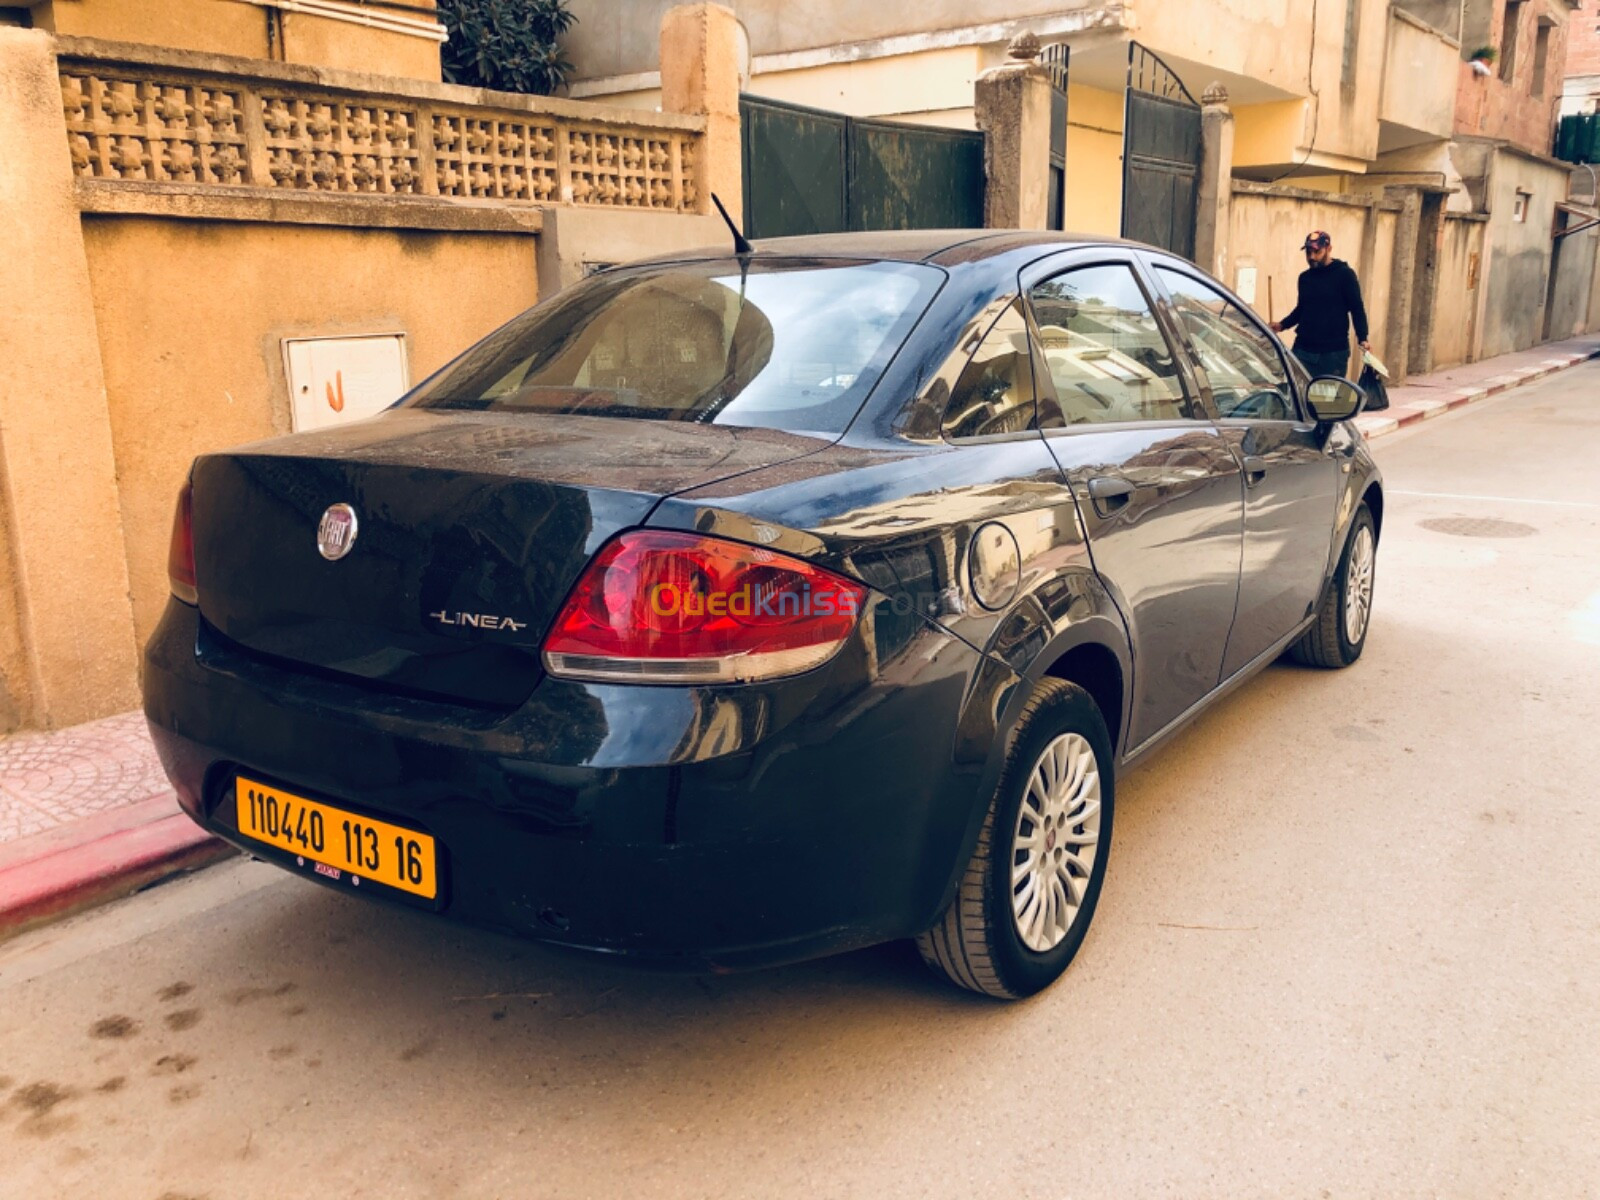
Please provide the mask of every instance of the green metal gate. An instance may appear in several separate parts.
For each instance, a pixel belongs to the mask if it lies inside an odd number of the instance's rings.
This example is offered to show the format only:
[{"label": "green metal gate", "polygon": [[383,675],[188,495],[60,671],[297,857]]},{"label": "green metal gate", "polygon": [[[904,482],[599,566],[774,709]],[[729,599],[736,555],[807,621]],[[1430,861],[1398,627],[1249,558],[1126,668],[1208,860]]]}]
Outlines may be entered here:
[{"label": "green metal gate", "polygon": [[1137,43],[1130,43],[1125,116],[1122,221],[1122,236],[1154,245],[1193,259],[1202,136],[1201,109],[1179,79],[1158,57]]},{"label": "green metal gate", "polygon": [[744,233],[752,238],[861,230],[982,227],[983,221],[984,175],[982,134],[862,118],[742,94],[740,102],[743,171]]}]

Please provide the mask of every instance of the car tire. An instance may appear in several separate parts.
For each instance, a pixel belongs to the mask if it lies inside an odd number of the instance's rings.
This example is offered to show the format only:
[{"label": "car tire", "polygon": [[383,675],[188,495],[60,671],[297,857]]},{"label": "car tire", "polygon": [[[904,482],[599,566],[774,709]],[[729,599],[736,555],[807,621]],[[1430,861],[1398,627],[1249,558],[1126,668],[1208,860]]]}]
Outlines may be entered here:
[{"label": "car tire", "polygon": [[[1059,679],[1042,679],[1018,719],[995,792],[991,795],[976,847],[947,909],[935,926],[915,939],[930,968],[959,986],[994,998],[1024,998],[1048,986],[1066,970],[1084,940],[1099,898],[1110,849],[1114,803],[1114,761],[1109,733],[1097,703],[1083,688]],[[1013,884],[1014,870],[1024,877]]]},{"label": "car tire", "polygon": [[[1347,667],[1360,657],[1369,631],[1374,586],[1377,537],[1375,525],[1368,506],[1364,503],[1358,509],[1332,585],[1325,595],[1312,626],[1291,648],[1291,657],[1301,664],[1332,669]],[[1354,606],[1360,607],[1359,628],[1351,615]]]}]

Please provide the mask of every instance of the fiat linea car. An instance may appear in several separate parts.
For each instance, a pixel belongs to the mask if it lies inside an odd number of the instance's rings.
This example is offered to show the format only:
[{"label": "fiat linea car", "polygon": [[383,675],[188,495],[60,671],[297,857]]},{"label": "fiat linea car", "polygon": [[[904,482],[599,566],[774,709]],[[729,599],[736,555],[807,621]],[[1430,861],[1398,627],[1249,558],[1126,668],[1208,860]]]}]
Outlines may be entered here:
[{"label": "fiat linea car", "polygon": [[1041,234],[965,231],[821,236],[666,258],[597,274],[511,321],[372,419],[199,457],[181,494],[170,549],[171,601],[147,649],[145,708],[166,770],[192,819],[245,851],[329,887],[583,948],[718,970],[781,962],[907,937],[955,984],[1002,998],[1033,994],[1063,972],[1085,938],[1108,865],[1117,774],[1282,652],[1324,668],[1354,663],[1367,637],[1383,499],[1378,471],[1352,419],[1364,397],[1344,379],[1310,380],[1245,304],[1190,263],[1144,246]]}]

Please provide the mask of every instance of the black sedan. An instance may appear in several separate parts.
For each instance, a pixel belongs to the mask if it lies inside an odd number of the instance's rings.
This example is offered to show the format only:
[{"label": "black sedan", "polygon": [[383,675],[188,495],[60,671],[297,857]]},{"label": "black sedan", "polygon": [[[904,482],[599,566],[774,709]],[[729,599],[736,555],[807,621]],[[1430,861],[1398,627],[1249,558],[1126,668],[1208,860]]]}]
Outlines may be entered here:
[{"label": "black sedan", "polygon": [[374,419],[198,458],[180,500],[170,559],[173,598],[147,650],[145,709],[166,768],[189,815],[235,845],[325,885],[584,948],[720,969],[793,960],[913,936],[929,964],[961,986],[1004,998],[1032,994],[1062,973],[1084,940],[1108,865],[1116,774],[1282,652],[1326,668],[1355,662],[1367,635],[1383,500],[1377,469],[1352,422],[1363,395],[1345,380],[1310,380],[1244,304],[1189,263],[1140,245],[969,231],[836,236],[760,243],[752,253],[684,255],[598,274],[505,325]]}]

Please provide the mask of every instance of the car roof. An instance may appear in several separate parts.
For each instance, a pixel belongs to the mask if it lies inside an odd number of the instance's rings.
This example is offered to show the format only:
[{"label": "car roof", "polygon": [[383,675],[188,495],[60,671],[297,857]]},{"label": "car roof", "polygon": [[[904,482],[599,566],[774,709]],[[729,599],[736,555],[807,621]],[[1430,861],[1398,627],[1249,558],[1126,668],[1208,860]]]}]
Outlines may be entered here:
[{"label": "car roof", "polygon": [[[985,259],[1030,246],[1050,246],[1066,249],[1078,246],[1118,244],[1135,245],[1112,237],[1056,231],[1036,231],[997,229],[939,229],[849,232],[760,239],[752,243],[756,257],[842,258],[912,262],[931,262],[942,265]],[[731,243],[657,256],[647,261],[657,263],[703,259],[710,253],[723,258],[733,253]]]}]

